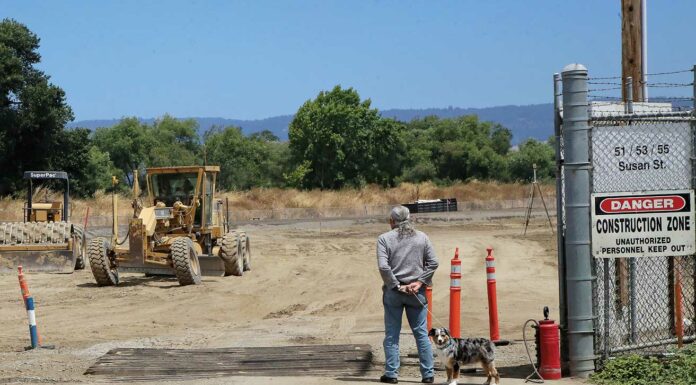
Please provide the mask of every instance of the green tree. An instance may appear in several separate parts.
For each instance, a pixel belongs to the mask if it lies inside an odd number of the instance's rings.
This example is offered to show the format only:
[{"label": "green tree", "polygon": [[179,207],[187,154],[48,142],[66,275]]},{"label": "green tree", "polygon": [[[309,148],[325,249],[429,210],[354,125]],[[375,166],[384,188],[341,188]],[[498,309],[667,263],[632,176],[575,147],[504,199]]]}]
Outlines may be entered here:
[{"label": "green tree", "polygon": [[121,119],[119,123],[112,127],[99,128],[94,131],[94,144],[102,151],[109,154],[110,158],[116,167],[121,170],[129,185],[132,185],[132,171],[140,168],[148,158],[150,150],[153,146],[151,142],[151,136],[148,132],[147,126],[143,124],[135,117]]},{"label": "green tree", "polygon": [[511,147],[512,133],[510,130],[500,125],[496,124],[493,128],[491,136],[491,145],[493,149],[497,154],[502,155],[507,155]]},{"label": "green tree", "polygon": [[90,130],[82,128],[61,131],[57,139],[57,145],[60,150],[52,153],[49,169],[66,171],[70,177],[71,194],[78,196],[92,196],[99,189],[106,189],[111,186],[111,175],[117,175],[120,179],[124,174],[115,168],[108,155],[100,151],[90,141]]},{"label": "green tree", "polygon": [[269,130],[261,130],[263,131],[253,133],[248,137],[251,139],[257,139],[262,141],[271,142],[279,142],[280,140],[274,133]]},{"label": "green tree", "polygon": [[192,165],[201,163],[199,155],[201,151],[198,134],[198,123],[193,119],[179,120],[167,114],[160,119],[157,119],[152,126],[145,126],[145,134],[147,138],[146,166],[150,167],[159,166]]},{"label": "green tree", "polygon": [[510,147],[511,133],[503,127],[489,122],[480,122],[477,117],[472,115],[448,119],[440,119],[434,116],[414,120],[407,124],[405,140],[408,145],[408,154],[401,180],[417,182],[428,180],[435,180],[443,182],[462,181],[474,178],[486,180],[491,179],[502,180],[508,176],[507,161],[504,155]]},{"label": "green tree", "polygon": [[537,168],[537,177],[541,180],[549,180],[555,178],[555,153],[552,145],[547,142],[542,142],[530,139],[521,144],[518,150],[509,154],[509,159],[510,179],[517,181],[531,181],[533,177],[533,165],[536,164]]},{"label": "green tree", "polygon": [[302,169],[303,173],[291,172],[296,176],[302,173],[302,179],[300,183],[302,187],[339,188],[346,185],[358,186],[367,183],[391,184],[396,177],[395,171],[400,169],[398,162],[392,157],[402,144],[399,138],[401,124],[381,118],[377,110],[372,108],[370,99],[361,101],[358,92],[351,88],[343,89],[337,85],[330,91],[322,91],[315,99],[305,102],[299,109],[289,127],[290,150],[294,166]]},{"label": "green tree", "polygon": [[65,94],[63,90],[49,82],[49,76],[35,67],[40,62],[39,47],[39,38],[24,25],[12,19],[3,19],[0,23],[0,170],[4,170],[0,176],[0,196],[22,187],[22,174],[25,170],[50,168],[51,154],[57,151],[58,137],[67,122],[73,119],[72,111],[65,101]]},{"label": "green tree", "polygon": [[433,140],[430,134],[430,128],[433,123],[438,121],[438,118],[434,116],[429,116],[422,119],[416,119],[406,124],[406,128],[402,132],[403,141],[407,146],[406,154],[403,166],[402,175],[399,177],[399,181],[413,182],[417,183],[437,179],[437,170],[433,161],[433,149],[438,145]]},{"label": "green tree", "polygon": [[[103,152],[97,147],[93,145],[89,148],[88,157],[89,155],[89,161],[84,172],[85,178],[84,187],[85,191],[107,190],[112,187],[112,181],[111,176],[115,176],[120,180],[124,180],[125,175],[120,169],[116,168],[110,158],[108,153]],[[126,191],[125,185],[120,184],[120,188],[124,191]]]},{"label": "green tree", "polygon": [[221,129],[209,130],[204,136],[207,155],[208,164],[219,164],[221,168],[218,184],[221,188],[230,190],[247,189],[254,187],[264,187],[281,186],[283,179],[283,174],[289,158],[288,144],[275,141],[267,141],[268,135],[254,135],[247,137],[243,134],[241,128],[232,126]]}]

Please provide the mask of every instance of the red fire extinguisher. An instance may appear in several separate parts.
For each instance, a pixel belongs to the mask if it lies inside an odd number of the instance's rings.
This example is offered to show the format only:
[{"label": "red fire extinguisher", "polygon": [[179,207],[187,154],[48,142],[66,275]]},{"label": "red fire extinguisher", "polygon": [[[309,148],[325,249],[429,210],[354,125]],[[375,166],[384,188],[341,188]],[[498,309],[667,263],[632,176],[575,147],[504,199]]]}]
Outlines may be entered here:
[{"label": "red fire extinguisher", "polygon": [[549,310],[545,305],[543,310],[544,320],[538,321],[538,329],[536,334],[537,352],[537,357],[539,368],[539,375],[545,380],[561,379],[560,344],[559,327],[554,320],[548,320]]}]

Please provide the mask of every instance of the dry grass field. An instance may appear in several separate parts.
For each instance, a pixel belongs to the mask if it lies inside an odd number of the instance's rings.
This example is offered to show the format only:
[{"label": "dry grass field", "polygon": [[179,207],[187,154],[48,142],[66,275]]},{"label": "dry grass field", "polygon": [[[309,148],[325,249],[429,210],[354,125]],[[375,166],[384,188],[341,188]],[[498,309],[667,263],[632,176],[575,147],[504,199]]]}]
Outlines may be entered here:
[{"label": "dry grass field", "polygon": [[[523,202],[528,198],[530,189],[529,184],[486,182],[473,181],[465,183],[459,183],[448,186],[438,186],[430,182],[418,184],[405,183],[393,188],[384,188],[372,185],[359,189],[345,189],[333,191],[287,189],[273,188],[259,188],[243,191],[221,192],[218,197],[229,200],[230,209],[238,211],[251,210],[294,209],[302,208],[307,209],[348,208],[368,206],[383,206],[411,202],[420,199],[455,198],[460,202],[474,202],[483,203],[488,202],[519,201]],[[82,218],[89,206],[91,216],[109,216],[111,212],[111,195],[99,190],[92,199],[73,199],[73,218]],[[20,220],[24,199],[0,198],[0,220]],[[131,215],[130,196],[121,195],[119,199],[119,214],[124,216]],[[541,185],[546,201],[552,201],[556,190],[554,184]],[[60,194],[48,194],[49,199],[61,199]],[[39,192],[39,199],[45,199],[45,192]]]}]

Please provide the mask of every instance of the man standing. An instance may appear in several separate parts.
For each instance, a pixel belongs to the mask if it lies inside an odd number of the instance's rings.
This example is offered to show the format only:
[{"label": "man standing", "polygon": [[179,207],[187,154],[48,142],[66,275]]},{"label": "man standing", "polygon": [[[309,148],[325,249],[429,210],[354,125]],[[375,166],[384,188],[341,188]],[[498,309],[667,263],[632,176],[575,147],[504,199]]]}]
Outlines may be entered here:
[{"label": "man standing", "polygon": [[399,339],[404,309],[417,344],[423,383],[432,383],[434,379],[433,354],[427,331],[427,305],[425,295],[425,285],[431,285],[432,277],[438,266],[438,261],[429,238],[423,232],[415,230],[409,219],[410,215],[408,208],[401,206],[396,206],[391,210],[389,222],[392,230],[379,236],[377,243],[377,257],[379,270],[383,281],[383,297],[385,328],[384,350],[385,354],[385,372],[379,381],[394,384],[398,383],[398,372],[400,364],[399,353]]}]

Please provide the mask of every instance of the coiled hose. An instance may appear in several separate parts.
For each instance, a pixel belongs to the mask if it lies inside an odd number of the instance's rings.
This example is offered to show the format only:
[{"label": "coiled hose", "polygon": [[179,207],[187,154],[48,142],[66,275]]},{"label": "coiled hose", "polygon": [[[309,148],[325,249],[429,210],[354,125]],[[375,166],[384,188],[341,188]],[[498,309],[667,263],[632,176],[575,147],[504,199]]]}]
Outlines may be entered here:
[{"label": "coiled hose", "polygon": [[[537,367],[532,358],[527,342],[526,333],[527,325],[530,323],[534,323],[538,331],[539,324],[535,319],[530,319],[525,322],[522,330],[523,334],[523,340],[526,351],[529,361],[533,368],[533,372],[525,378],[525,383],[530,382],[541,384],[545,382],[543,378],[538,371]],[[531,378],[535,375],[539,378],[537,379]]]}]

